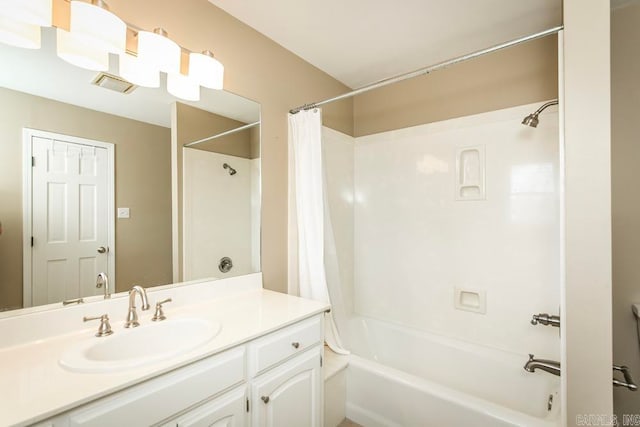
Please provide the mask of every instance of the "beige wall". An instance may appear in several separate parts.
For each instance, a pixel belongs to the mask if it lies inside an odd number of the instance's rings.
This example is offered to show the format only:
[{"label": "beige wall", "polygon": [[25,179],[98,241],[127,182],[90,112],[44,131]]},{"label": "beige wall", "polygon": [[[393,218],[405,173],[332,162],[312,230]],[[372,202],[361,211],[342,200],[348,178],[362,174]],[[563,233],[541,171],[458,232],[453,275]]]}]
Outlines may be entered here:
[{"label": "beige wall", "polygon": [[[179,146],[243,126],[245,123],[222,116],[181,103],[177,103],[177,112],[180,120],[178,124],[178,142]],[[192,148],[249,159],[254,158],[253,148],[257,142],[251,132],[251,128],[219,138],[197,144]]]},{"label": "beige wall", "polygon": [[0,182],[0,220],[3,224],[4,232],[0,239],[0,309],[22,306],[22,128],[25,127],[108,142],[115,144],[116,165],[116,206],[131,208],[131,220],[116,220],[116,281],[118,290],[128,289],[132,283],[151,285],[167,283],[171,280],[171,205],[170,182],[170,130],[156,126],[5,89],[0,87]]},{"label": "beige wall", "polygon": [[[287,112],[291,108],[302,104],[340,94],[349,89],[277,44],[214,6],[206,0],[155,0],[152,6],[146,0],[111,0],[109,4],[112,11],[128,22],[147,29],[162,27],[180,44],[194,51],[212,50],[225,67],[225,89],[261,103],[262,161],[262,265],[265,287],[286,293],[287,263]],[[324,116],[326,124],[349,134],[353,134],[352,105],[351,100],[327,107]]]},{"label": "beige wall", "polygon": [[[640,57],[637,50],[640,45],[640,4],[628,6],[612,11],[611,67],[612,72],[612,187],[613,289],[613,353],[615,363],[629,366],[637,382],[640,378],[640,347],[636,322],[631,310],[631,303],[640,303],[640,270],[637,263],[640,258],[640,196],[636,182],[640,153],[638,117],[640,113]],[[640,414],[640,392],[633,393],[623,388],[614,388],[614,404],[616,412],[622,422],[622,414]]]},{"label": "beige wall", "polygon": [[554,98],[558,95],[557,72],[557,36],[550,36],[490,54],[420,77],[408,80],[357,96],[354,103],[354,136],[360,136],[510,107]]}]

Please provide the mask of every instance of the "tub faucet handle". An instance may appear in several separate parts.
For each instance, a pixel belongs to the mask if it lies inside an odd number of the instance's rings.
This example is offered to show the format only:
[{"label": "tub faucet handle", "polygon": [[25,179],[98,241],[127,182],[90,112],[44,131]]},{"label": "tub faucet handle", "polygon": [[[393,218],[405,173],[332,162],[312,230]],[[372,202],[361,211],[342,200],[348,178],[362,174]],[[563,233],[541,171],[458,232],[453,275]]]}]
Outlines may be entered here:
[{"label": "tub faucet handle", "polygon": [[531,324],[536,325],[539,323],[546,326],[547,325],[558,327],[560,327],[560,317],[555,315],[550,315],[546,313],[542,313],[538,314],[534,314],[532,317]]}]

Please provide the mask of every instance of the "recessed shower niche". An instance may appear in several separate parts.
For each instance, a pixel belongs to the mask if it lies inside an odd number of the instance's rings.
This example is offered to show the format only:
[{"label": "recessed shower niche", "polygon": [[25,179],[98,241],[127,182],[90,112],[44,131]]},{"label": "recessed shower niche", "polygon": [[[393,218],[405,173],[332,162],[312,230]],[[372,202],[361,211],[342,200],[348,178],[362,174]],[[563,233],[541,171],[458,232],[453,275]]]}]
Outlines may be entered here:
[{"label": "recessed shower niche", "polygon": [[456,149],[456,200],[486,200],[485,187],[485,145],[480,145],[471,147],[461,147]]}]

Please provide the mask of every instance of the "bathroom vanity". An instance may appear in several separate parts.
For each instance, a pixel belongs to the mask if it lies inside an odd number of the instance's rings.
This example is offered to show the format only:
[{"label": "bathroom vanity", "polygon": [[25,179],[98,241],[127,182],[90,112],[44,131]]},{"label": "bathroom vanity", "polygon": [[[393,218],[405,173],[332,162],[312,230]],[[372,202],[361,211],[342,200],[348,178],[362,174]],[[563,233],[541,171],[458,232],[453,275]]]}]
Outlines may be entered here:
[{"label": "bathroom vanity", "polygon": [[[126,292],[108,300],[0,319],[0,331],[10,345],[0,348],[0,425],[75,426],[198,426],[202,425],[267,426],[321,426],[322,416],[323,315],[328,305],[262,289],[260,273],[236,278],[160,289],[148,293],[151,304],[170,297],[173,301],[164,308],[167,320],[152,322],[153,309],[139,312],[141,326],[133,329],[123,328],[127,305]],[[163,337],[157,331],[166,331],[166,341],[179,347],[193,333],[189,329],[198,323],[212,325],[212,337],[192,348],[172,352],[157,340]],[[84,324],[81,318],[86,315],[100,315],[109,314],[114,334],[106,337],[94,337],[98,324]],[[62,364],[61,360],[76,351],[81,352],[84,362]],[[143,343],[138,348],[133,340],[127,347],[128,334]],[[155,343],[143,341],[152,335]],[[112,349],[109,340],[117,344]]]}]

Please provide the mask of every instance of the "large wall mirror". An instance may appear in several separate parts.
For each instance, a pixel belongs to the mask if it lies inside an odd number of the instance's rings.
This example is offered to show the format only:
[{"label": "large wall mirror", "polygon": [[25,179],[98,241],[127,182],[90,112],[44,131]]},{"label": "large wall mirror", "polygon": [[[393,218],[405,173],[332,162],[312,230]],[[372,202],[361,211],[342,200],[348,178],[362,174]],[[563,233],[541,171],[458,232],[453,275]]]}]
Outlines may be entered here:
[{"label": "large wall mirror", "polygon": [[[0,311],[20,309],[101,295],[105,287],[98,287],[97,273],[106,273],[113,293],[128,290],[135,283],[146,287],[203,279],[228,277],[260,271],[260,104],[228,92],[201,88],[201,101],[184,103],[168,94],[163,84],[157,89],[136,87],[123,93],[122,83],[106,78],[96,85],[100,73],[77,68],[59,59],[55,53],[55,29],[43,29],[42,49],[32,50],[0,45],[0,203]],[[117,76],[117,68],[106,73]]]}]

